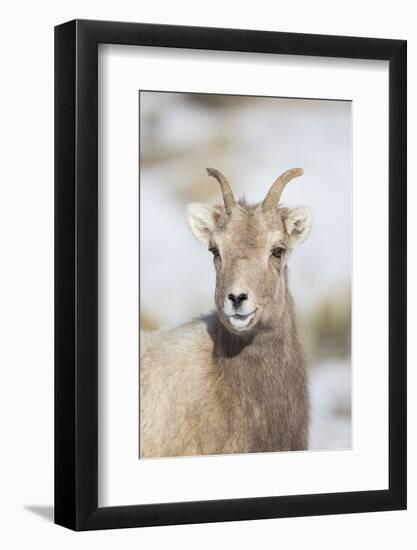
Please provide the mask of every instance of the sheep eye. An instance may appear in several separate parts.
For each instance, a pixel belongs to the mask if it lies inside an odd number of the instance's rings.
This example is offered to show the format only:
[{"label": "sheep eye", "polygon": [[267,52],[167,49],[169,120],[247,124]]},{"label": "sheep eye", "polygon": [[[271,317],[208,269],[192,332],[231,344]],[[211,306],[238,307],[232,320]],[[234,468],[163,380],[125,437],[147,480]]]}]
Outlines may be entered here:
[{"label": "sheep eye", "polygon": [[277,247],[273,249],[271,253],[274,257],[279,258],[281,258],[284,252],[284,249],[280,247]]},{"label": "sheep eye", "polygon": [[219,251],[217,247],[213,246],[212,245],[209,249],[210,253],[211,252],[215,258],[219,256]]}]

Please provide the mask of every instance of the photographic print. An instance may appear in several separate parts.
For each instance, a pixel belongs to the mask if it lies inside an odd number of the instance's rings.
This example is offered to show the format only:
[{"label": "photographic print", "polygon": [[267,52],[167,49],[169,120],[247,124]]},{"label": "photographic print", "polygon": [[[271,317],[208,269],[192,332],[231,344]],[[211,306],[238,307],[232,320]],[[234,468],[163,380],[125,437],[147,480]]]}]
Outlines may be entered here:
[{"label": "photographic print", "polygon": [[77,531],[397,510],[407,509],[406,261],[406,137],[406,40],[396,40],[121,22],[74,20],[57,26],[55,34],[55,523]]},{"label": "photographic print", "polygon": [[140,134],[140,351],[139,374],[139,459],[274,452],[349,449],[351,445],[351,329],[352,180],[351,101],[146,91],[139,91]]}]

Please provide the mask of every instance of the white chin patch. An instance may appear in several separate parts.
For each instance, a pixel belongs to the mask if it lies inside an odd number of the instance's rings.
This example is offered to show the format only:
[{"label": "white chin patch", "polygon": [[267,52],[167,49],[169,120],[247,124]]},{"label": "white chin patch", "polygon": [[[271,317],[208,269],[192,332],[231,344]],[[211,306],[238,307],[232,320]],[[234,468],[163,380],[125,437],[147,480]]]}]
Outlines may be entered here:
[{"label": "white chin patch", "polygon": [[245,316],[241,315],[237,315],[231,316],[228,318],[230,323],[235,330],[237,330],[241,331],[249,329],[253,319],[255,315],[255,311],[249,315]]}]

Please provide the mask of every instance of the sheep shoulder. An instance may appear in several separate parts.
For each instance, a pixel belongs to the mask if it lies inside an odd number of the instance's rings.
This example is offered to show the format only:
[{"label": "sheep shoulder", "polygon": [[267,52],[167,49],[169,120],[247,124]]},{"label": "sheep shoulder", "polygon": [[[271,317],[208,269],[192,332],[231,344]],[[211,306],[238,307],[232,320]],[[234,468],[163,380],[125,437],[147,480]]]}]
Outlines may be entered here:
[{"label": "sheep shoulder", "polygon": [[215,330],[216,316],[213,315],[197,319],[171,330],[141,333],[140,384],[140,457],[190,455],[203,453],[201,435],[204,433],[208,415],[215,414],[216,373],[213,358],[213,331]]}]

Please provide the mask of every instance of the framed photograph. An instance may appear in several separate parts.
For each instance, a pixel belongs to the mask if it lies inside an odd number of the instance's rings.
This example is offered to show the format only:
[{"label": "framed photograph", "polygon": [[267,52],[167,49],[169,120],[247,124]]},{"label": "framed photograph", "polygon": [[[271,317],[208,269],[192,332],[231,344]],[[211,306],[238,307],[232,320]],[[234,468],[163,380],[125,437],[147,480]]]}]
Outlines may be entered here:
[{"label": "framed photograph", "polygon": [[55,523],[76,530],[84,530],[406,509],[406,41],[395,40],[77,20],[55,28],[55,323]]}]

